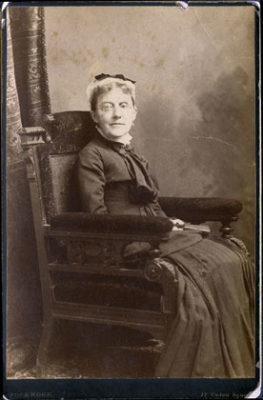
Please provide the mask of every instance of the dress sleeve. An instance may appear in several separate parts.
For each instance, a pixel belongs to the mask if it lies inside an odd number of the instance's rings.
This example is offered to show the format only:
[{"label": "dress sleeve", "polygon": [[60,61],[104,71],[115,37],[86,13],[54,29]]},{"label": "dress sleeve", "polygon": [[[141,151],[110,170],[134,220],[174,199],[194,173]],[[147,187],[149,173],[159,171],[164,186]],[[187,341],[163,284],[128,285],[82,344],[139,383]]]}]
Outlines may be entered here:
[{"label": "dress sleeve", "polygon": [[92,214],[104,214],[109,213],[105,205],[104,200],[105,178],[103,161],[99,152],[98,149],[90,147],[91,148],[86,148],[79,154],[78,169],[78,176],[80,195],[81,200],[82,210]]},{"label": "dress sleeve", "polygon": [[[154,211],[156,215],[156,216],[163,217],[168,217],[162,209],[158,201],[158,198],[156,198],[151,204]],[[149,174],[156,187],[159,193],[159,186],[158,181],[155,175],[150,168],[148,162],[146,162],[146,167]]]}]

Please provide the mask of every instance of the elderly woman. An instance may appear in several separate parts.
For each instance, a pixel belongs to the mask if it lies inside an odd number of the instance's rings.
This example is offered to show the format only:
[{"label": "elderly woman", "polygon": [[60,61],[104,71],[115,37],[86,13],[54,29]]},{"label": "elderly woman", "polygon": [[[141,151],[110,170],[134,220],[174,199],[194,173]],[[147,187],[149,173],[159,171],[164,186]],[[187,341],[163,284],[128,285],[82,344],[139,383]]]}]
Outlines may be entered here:
[{"label": "elderly woman", "polygon": [[[156,376],[169,377],[254,377],[254,369],[253,302],[254,298],[253,285],[253,268],[242,248],[229,241],[204,239],[199,233],[191,233],[183,230],[184,222],[174,218],[174,235],[160,244],[161,254],[172,269],[178,283],[177,310],[166,343],[156,367]],[[102,74],[94,78],[87,90],[92,116],[97,128],[97,136],[79,153],[79,183],[83,210],[90,213],[105,214],[147,215],[166,217],[158,202],[158,185],[149,168],[147,161],[132,148],[130,131],[136,118],[137,110],[135,100],[135,82],[121,75],[113,76]]]}]

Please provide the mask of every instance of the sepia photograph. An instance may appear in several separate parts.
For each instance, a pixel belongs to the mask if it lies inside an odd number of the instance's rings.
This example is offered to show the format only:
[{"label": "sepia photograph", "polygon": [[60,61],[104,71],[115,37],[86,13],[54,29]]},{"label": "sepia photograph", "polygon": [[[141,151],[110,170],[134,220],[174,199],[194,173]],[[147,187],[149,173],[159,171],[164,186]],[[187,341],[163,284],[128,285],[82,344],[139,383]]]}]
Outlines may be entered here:
[{"label": "sepia photograph", "polygon": [[[8,399],[43,398],[94,398],[107,397],[190,398],[192,392],[195,398],[242,398],[257,387],[259,378],[259,308],[260,256],[259,101],[259,6],[245,2],[168,2],[106,3],[84,1],[75,4],[71,2],[9,3],[3,12],[3,171],[4,249],[3,268],[4,318],[3,333],[5,394]],[[105,381],[116,386],[112,390],[103,387]],[[126,387],[127,379],[136,386]],[[187,387],[179,385],[187,379]]]}]

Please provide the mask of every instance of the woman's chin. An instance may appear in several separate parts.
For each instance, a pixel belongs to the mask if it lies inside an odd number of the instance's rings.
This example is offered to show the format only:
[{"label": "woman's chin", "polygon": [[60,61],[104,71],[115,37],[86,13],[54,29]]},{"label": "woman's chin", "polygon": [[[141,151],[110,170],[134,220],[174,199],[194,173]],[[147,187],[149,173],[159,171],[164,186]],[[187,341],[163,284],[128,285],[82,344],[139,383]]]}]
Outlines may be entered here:
[{"label": "woman's chin", "polygon": [[110,132],[105,133],[105,136],[112,140],[114,139],[116,139],[114,140],[119,139],[127,135],[128,133],[129,132],[118,131],[116,128],[116,131]]}]

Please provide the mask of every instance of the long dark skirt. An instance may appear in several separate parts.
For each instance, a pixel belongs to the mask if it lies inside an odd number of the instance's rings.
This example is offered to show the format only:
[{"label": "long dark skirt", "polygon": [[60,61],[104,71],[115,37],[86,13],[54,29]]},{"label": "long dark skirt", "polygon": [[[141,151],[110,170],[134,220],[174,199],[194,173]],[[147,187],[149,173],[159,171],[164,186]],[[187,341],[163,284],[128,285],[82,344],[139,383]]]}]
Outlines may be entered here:
[{"label": "long dark skirt", "polygon": [[171,326],[165,349],[161,355],[156,370],[156,376],[163,377],[220,377],[233,378],[254,376],[254,267],[248,258],[245,250],[230,240],[220,239],[216,240],[201,239],[197,235],[189,236],[189,247],[185,236],[181,242],[181,247],[177,236],[160,246],[164,257],[173,265],[178,285],[176,308],[176,314]]}]

